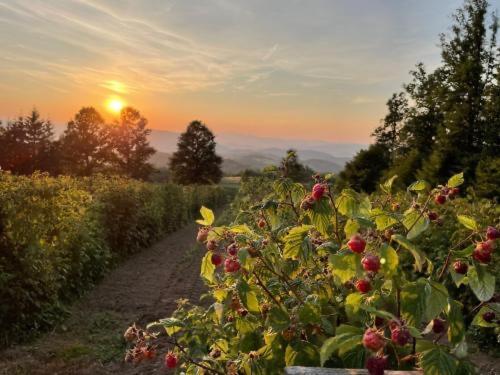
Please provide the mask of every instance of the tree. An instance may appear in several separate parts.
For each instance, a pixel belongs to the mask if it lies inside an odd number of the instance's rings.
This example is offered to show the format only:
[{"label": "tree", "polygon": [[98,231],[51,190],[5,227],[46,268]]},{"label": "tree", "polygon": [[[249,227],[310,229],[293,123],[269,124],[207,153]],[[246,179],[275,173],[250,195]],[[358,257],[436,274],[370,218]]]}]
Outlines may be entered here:
[{"label": "tree", "polygon": [[60,139],[61,148],[62,162],[65,173],[81,176],[89,176],[98,171],[102,171],[105,166],[110,162],[112,154],[110,138],[110,128],[105,124],[104,120],[94,107],[83,107],[68,124],[67,128]]},{"label": "tree", "polygon": [[370,193],[376,190],[379,181],[383,174],[384,170],[388,168],[389,164],[389,151],[384,145],[375,143],[377,144],[370,145],[369,149],[359,151],[353,159],[345,165],[344,170],[339,175],[340,180],[337,187],[344,187],[349,186],[356,190]]},{"label": "tree", "polygon": [[222,177],[222,169],[221,171],[222,158],[216,154],[216,144],[214,135],[201,121],[193,121],[189,125],[184,133],[182,133],[177,144],[178,149],[172,156],[170,162],[170,169],[175,181],[182,184],[207,184],[218,183]]},{"label": "tree", "polygon": [[454,22],[450,36],[442,35],[441,42],[444,77],[444,90],[442,98],[443,124],[437,129],[437,139],[428,162],[423,166],[420,177],[436,182],[441,177],[446,177],[462,169],[469,178],[474,177],[474,172],[484,147],[483,142],[486,128],[485,117],[485,110],[487,99],[485,94],[492,78],[492,66],[495,60],[497,21],[495,16],[490,27],[491,35],[489,41],[486,26],[486,19],[488,4],[487,0],[467,0],[462,8],[457,11],[454,16]]},{"label": "tree", "polygon": [[126,107],[121,111],[119,119],[111,130],[111,143],[113,147],[114,156],[113,161],[118,171],[132,178],[147,179],[153,171],[153,167],[148,161],[152,155],[156,152],[154,148],[149,145],[148,136],[152,130],[147,128],[147,120],[141,116],[140,112],[131,107]]},{"label": "tree", "polygon": [[16,174],[30,174],[36,171],[50,171],[55,167],[50,163],[54,161],[50,154],[54,151],[54,146],[52,142],[53,132],[53,127],[50,121],[41,119],[38,111],[34,108],[29,116],[20,117],[14,121],[8,122],[5,127],[0,127],[0,144],[2,151],[0,154],[0,165],[2,169],[9,170]]},{"label": "tree", "polygon": [[282,160],[279,169],[283,177],[289,178],[297,182],[302,182],[310,180],[314,172],[311,168],[300,163],[296,150],[290,149],[286,152],[286,156]]}]

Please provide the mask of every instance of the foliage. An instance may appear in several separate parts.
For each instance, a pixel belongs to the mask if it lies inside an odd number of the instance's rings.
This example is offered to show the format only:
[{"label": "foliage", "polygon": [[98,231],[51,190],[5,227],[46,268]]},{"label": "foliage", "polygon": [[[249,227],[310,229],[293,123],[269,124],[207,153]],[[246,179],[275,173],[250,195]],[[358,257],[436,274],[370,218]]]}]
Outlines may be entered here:
[{"label": "foliage", "polygon": [[218,183],[222,177],[222,169],[221,171],[222,158],[216,154],[215,150],[216,144],[214,135],[201,121],[194,121],[189,124],[186,131],[179,136],[178,149],[173,155],[170,161],[170,169],[172,172],[174,181],[183,184],[205,184]]},{"label": "foliage", "polygon": [[[261,201],[247,206],[236,224],[220,227],[211,225],[211,214],[204,208],[201,232],[206,233],[207,252],[202,263],[201,275],[209,287],[207,296],[213,303],[207,308],[192,306],[183,299],[171,317],[150,324],[145,330],[126,336],[136,344],[127,354],[127,359],[137,362],[145,358],[142,354],[163,330],[175,349],[168,354],[170,365],[181,363],[180,371],[195,375],[200,367],[209,373],[276,373],[277,369],[295,365],[358,368],[380,360],[390,368],[404,370],[421,367],[426,374],[474,373],[473,367],[467,358],[468,347],[466,334],[469,324],[485,325],[484,312],[494,312],[491,327],[498,327],[498,312],[494,297],[496,263],[479,258],[476,253],[495,242],[485,240],[486,227],[497,224],[486,220],[494,206],[478,205],[457,198],[458,188],[464,181],[463,174],[452,176],[446,184],[431,188],[426,181],[417,181],[404,193],[393,193],[394,177],[382,184],[381,193],[369,196],[347,189],[335,195],[327,181],[318,179],[310,196],[302,185],[286,179],[274,180],[271,192]],[[474,319],[464,318],[463,292],[457,285],[471,292],[465,312],[473,315]],[[456,260],[469,265],[465,275],[455,273]],[[213,261],[215,253],[224,259],[222,263]],[[488,237],[499,235],[490,227]]]},{"label": "foliage", "polygon": [[[496,39],[498,24],[497,14],[491,14],[491,22],[488,16],[488,0],[465,0],[463,6],[454,13],[450,34],[441,34],[441,63],[435,70],[428,72],[421,62],[410,72],[412,80],[405,85],[403,92],[393,94],[386,104],[388,112],[381,124],[374,132],[376,144],[385,147],[388,151],[384,156],[386,164],[378,162],[374,169],[383,168],[383,172],[379,174],[379,181],[398,173],[400,183],[408,183],[416,179],[426,179],[433,184],[463,170],[469,183],[484,179],[484,175],[477,175],[478,170],[481,174],[488,160],[497,156],[500,139],[500,105],[500,61]],[[343,176],[343,186],[359,187],[361,177],[346,170]],[[369,166],[365,153],[361,151],[349,165]],[[487,189],[479,191],[489,197],[499,195]],[[496,174],[490,183],[499,185]],[[372,192],[373,184],[365,191]],[[481,170],[476,169],[481,163]]]},{"label": "foliage", "polygon": [[148,246],[165,233],[174,231],[189,221],[202,205],[219,206],[226,198],[222,188],[205,186],[186,187],[170,184],[151,184],[125,178],[96,176],[92,178],[50,177],[44,174],[35,174],[30,177],[16,176],[0,171],[0,301],[0,319],[4,325],[0,339],[3,344],[20,340],[51,326],[63,316],[63,304],[88,289],[117,261]]}]

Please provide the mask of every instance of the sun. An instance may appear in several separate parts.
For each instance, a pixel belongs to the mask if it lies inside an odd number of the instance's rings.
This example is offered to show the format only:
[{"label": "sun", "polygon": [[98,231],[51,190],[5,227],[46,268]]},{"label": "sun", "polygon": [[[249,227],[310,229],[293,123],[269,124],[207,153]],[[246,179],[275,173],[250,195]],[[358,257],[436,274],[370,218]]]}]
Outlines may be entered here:
[{"label": "sun", "polygon": [[116,114],[120,113],[120,112],[123,108],[125,106],[123,101],[122,100],[117,98],[112,98],[114,99],[110,99],[107,103],[107,107],[109,111],[114,113]]}]

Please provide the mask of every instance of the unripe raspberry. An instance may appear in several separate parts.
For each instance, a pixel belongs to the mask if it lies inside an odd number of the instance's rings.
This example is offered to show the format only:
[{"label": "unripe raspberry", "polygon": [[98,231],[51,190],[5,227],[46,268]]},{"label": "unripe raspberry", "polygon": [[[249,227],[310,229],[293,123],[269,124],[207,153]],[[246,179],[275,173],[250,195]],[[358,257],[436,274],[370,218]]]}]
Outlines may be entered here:
[{"label": "unripe raspberry", "polygon": [[362,263],[364,270],[374,272],[378,272],[380,268],[380,260],[378,256],[370,254],[368,254],[363,257],[362,262]]},{"label": "unripe raspberry", "polygon": [[391,338],[392,342],[398,345],[403,346],[407,344],[410,341],[411,337],[410,333],[407,328],[403,327],[397,327],[391,331]]},{"label": "unripe raspberry", "polygon": [[436,204],[441,205],[445,203],[446,201],[446,196],[442,194],[439,194],[435,196],[434,200]]},{"label": "unripe raspberry", "polygon": [[165,366],[170,369],[176,368],[177,367],[178,359],[176,355],[172,352],[170,350],[165,356]]},{"label": "unripe raspberry", "polygon": [[359,279],[361,280],[356,281],[355,286],[358,291],[362,293],[368,293],[371,289],[371,285],[369,281],[364,279]]},{"label": "unripe raspberry", "polygon": [[216,241],[212,240],[211,240],[207,242],[207,250],[212,251],[216,249],[217,248],[217,244]]},{"label": "unripe raspberry", "polygon": [[463,275],[467,273],[468,269],[468,264],[464,262],[459,260],[454,263],[453,267],[456,273],[461,274]]},{"label": "unripe raspberry", "polygon": [[363,336],[363,340],[362,340],[364,347],[372,351],[376,352],[382,348],[384,347],[385,343],[383,336],[376,330],[372,328],[368,328],[365,332]]},{"label": "unripe raspberry", "polygon": [[364,250],[366,246],[366,241],[358,234],[356,234],[351,237],[347,244],[351,251],[352,251],[356,253],[362,253]]},{"label": "unripe raspberry", "polygon": [[197,241],[201,243],[205,242],[207,240],[209,229],[207,228],[200,228],[197,235]]},{"label": "unripe raspberry", "polygon": [[384,371],[387,367],[388,363],[387,358],[387,356],[379,356],[375,357],[369,357],[366,362],[365,366],[368,371],[369,375],[383,375]]},{"label": "unripe raspberry", "polygon": [[490,226],[487,228],[486,235],[487,239],[490,240],[495,240],[499,238],[500,238],[500,231],[494,227]]},{"label": "unripe raspberry", "polygon": [[432,320],[432,329],[435,334],[439,334],[443,332],[445,328],[445,324],[444,321],[438,318]]}]

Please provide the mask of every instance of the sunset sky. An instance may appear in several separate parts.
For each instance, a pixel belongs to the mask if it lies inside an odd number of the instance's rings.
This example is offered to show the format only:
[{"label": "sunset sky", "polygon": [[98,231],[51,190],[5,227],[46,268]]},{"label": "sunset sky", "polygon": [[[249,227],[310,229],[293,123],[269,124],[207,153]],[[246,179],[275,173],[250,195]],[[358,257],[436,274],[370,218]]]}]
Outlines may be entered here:
[{"label": "sunset sky", "polygon": [[[34,105],[55,123],[66,123],[81,106],[95,105],[110,120],[113,115],[109,107],[118,108],[121,102],[137,107],[149,121],[152,128],[175,131],[181,131],[191,119],[203,120],[216,132],[247,133],[264,136],[317,139],[345,142],[369,142],[371,132],[385,112],[385,100],[408,79],[408,71],[420,60],[432,68],[439,62],[438,33],[448,30],[451,22],[450,15],[461,4],[461,0],[122,0],[0,0],[0,118],[4,119],[26,114]],[[491,2],[498,10],[500,0]]]}]

